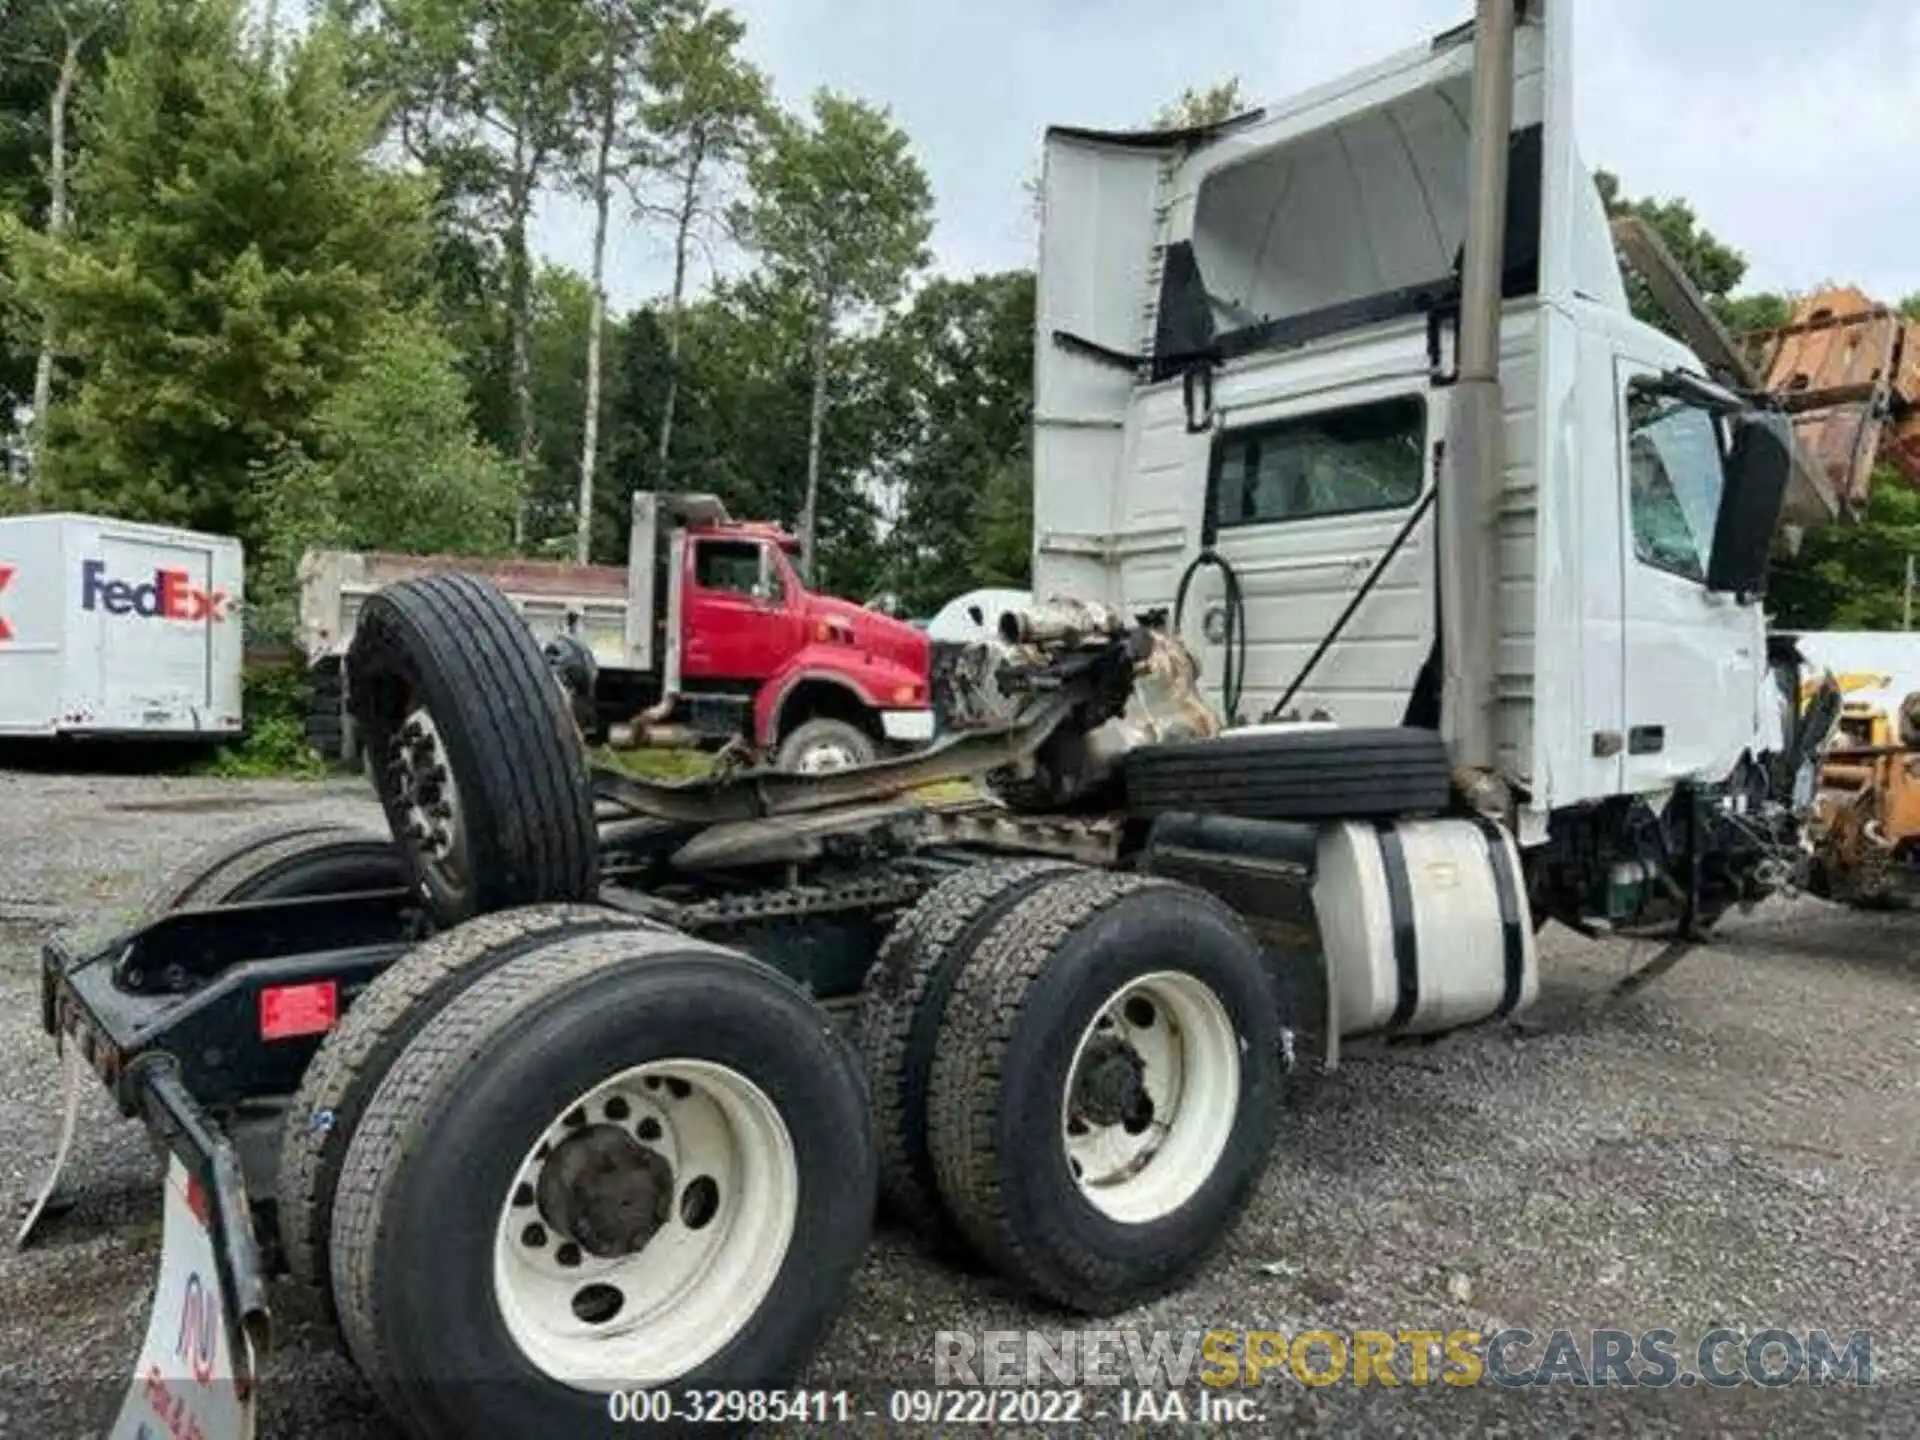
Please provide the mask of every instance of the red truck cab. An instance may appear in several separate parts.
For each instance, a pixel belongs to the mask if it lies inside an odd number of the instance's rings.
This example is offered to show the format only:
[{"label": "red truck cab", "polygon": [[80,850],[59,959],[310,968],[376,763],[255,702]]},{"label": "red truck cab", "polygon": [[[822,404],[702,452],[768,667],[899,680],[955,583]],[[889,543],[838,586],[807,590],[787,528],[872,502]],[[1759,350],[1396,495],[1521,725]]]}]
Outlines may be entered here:
[{"label": "red truck cab", "polygon": [[690,694],[719,691],[750,695],[752,738],[785,768],[821,768],[871,760],[885,744],[925,743],[935,729],[928,695],[930,643],[922,631],[878,611],[810,591],[798,575],[796,538],[775,525],[728,522],[687,526],[680,560],[678,625],[680,686]]}]

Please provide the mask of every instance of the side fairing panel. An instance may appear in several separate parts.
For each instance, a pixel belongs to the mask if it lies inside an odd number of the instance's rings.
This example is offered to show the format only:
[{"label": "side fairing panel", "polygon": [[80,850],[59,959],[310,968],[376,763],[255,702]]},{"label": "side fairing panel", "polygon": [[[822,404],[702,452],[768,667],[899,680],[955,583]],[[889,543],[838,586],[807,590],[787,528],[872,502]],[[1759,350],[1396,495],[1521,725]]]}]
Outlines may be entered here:
[{"label": "side fairing panel", "polygon": [[1112,599],[1112,579],[1102,558],[1102,540],[1113,528],[1113,499],[1122,464],[1124,424],[1136,380],[1132,370],[1055,343],[1061,333],[1123,355],[1137,353],[1151,328],[1151,302],[1159,255],[1159,189],[1168,149],[1095,139],[1056,130],[1047,136],[1042,185],[1041,245],[1035,337],[1035,589],[1038,594],[1068,593],[1091,599]]}]

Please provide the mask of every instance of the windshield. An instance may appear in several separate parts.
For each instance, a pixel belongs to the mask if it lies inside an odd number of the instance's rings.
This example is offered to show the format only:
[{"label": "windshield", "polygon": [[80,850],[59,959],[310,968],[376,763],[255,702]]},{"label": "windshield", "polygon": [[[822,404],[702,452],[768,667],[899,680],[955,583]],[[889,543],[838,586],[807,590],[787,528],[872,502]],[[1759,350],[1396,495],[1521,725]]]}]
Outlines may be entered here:
[{"label": "windshield", "polygon": [[1723,458],[1716,420],[1708,411],[1671,397],[1635,392],[1629,396],[1629,461],[1632,518],[1636,555],[1649,565],[1704,582],[1724,490]]}]

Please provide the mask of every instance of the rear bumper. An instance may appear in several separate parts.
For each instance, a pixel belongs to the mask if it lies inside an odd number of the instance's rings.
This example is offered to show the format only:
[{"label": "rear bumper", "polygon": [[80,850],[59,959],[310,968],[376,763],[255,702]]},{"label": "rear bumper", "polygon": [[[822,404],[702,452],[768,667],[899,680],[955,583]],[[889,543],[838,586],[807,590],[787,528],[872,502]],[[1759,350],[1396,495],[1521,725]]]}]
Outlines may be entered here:
[{"label": "rear bumper", "polygon": [[280,901],[176,912],[128,933],[101,926],[59,932],[42,949],[42,1026],[77,1051],[114,1094],[123,1115],[142,1115],[139,1077],[151,1062],[161,1062],[199,1106],[212,1110],[250,1099],[294,1093],[321,1034],[269,1039],[262,1035],[262,994],[277,987],[333,983],[339,1011],[344,1011],[361,988],[409,948],[412,897],[399,890],[308,900]]},{"label": "rear bumper", "polygon": [[889,740],[904,743],[929,743],[935,735],[935,715],[932,709],[888,710],[880,712],[883,732]]}]

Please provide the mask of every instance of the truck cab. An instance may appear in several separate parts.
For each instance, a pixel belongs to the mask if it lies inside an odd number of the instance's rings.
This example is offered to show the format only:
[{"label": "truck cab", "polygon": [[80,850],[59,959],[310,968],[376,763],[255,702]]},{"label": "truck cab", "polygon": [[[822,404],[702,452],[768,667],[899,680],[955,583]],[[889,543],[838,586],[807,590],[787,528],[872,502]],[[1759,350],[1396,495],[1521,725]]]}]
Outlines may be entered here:
[{"label": "truck cab", "polygon": [[[1202,661],[1211,698],[1229,722],[1441,729],[1443,568],[1436,512],[1455,446],[1463,256],[1468,241],[1475,44],[1470,25],[1307,93],[1199,130],[1142,135],[1055,128],[1046,139],[1036,345],[1035,593],[1095,598],[1135,614],[1165,608]],[[1690,349],[1633,317],[1601,198],[1572,136],[1570,5],[1527,4],[1515,35],[1498,322],[1499,456],[1474,567],[1497,631],[1490,700],[1498,779],[1515,800],[1506,816],[1522,848],[1541,858],[1585,846],[1593,826],[1666,811],[1677,792],[1737,789],[1787,743],[1762,610],[1765,560],[1784,502],[1782,425],[1716,385]],[[1589,919],[1586,898],[1567,895],[1559,911]]]},{"label": "truck cab", "polygon": [[[692,510],[699,518],[670,537],[665,618],[675,637],[666,644],[667,687],[688,696],[690,711],[729,701],[742,707],[742,727],[790,769],[830,768],[872,761],[888,745],[923,743],[934,735],[929,701],[929,640],[918,630],[883,613],[809,590],[798,571],[798,538],[775,525],[735,522],[707,513],[705,497],[692,497]],[[635,545],[645,547],[658,519],[640,513],[658,502],[652,497],[636,497]]]}]

